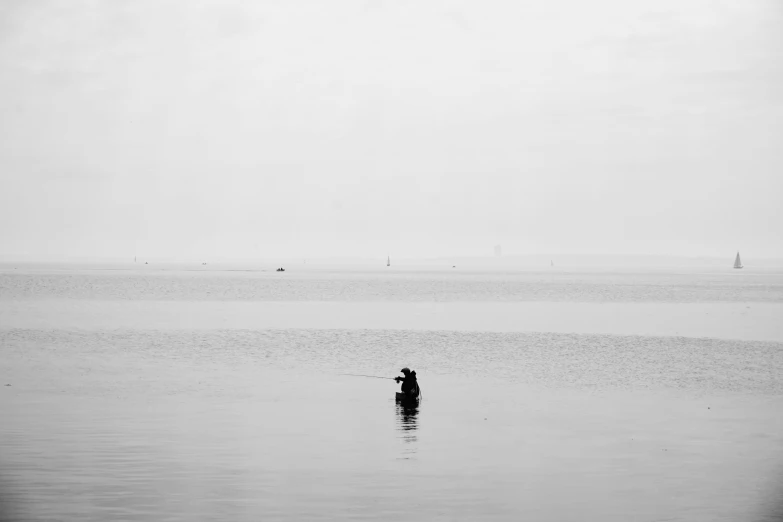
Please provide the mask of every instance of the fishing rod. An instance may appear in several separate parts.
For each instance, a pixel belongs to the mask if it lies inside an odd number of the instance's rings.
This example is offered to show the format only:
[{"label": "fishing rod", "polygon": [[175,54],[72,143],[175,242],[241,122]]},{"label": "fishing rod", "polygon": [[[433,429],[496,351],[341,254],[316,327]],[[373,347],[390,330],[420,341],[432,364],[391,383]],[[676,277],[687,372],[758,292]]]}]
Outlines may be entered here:
[{"label": "fishing rod", "polygon": [[[342,373],[338,375],[354,376],[370,378],[385,379],[396,380],[396,378],[384,377],[370,375]],[[417,392],[418,390],[417,397],[421,401],[423,398],[423,394],[421,393],[421,389],[416,382]]]},{"label": "fishing rod", "polygon": [[342,375],[355,376],[371,378],[385,379],[396,380],[393,378],[376,376],[359,374],[353,374],[343,373],[339,375]]}]

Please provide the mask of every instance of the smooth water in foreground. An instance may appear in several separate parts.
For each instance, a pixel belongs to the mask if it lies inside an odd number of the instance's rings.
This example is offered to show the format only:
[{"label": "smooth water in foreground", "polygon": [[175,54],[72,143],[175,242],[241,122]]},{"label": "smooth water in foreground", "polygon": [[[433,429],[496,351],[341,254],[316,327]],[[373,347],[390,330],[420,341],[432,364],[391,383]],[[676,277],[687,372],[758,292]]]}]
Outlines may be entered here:
[{"label": "smooth water in foreground", "polygon": [[[780,273],[522,274],[335,273],[194,273],[3,270],[0,274],[0,515],[22,520],[539,520],[704,520],[776,520],[783,512],[783,336],[776,320],[783,304]],[[343,375],[350,373],[394,377],[403,365],[418,371],[424,398],[416,409],[394,404],[394,381]]]}]

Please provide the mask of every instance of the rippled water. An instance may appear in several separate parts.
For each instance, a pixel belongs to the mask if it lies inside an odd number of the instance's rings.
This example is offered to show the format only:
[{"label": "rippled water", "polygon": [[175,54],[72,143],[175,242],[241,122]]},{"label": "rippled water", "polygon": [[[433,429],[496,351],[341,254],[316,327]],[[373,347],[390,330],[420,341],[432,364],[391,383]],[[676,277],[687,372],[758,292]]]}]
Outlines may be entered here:
[{"label": "rippled water", "polygon": [[254,271],[232,271],[228,272],[151,270],[106,270],[51,272],[7,270],[0,274],[0,294],[8,298],[30,298],[63,297],[71,299],[277,301],[402,301],[406,302],[483,301],[650,302],[783,302],[783,272],[723,271],[681,273],[669,271],[647,272],[480,272],[392,271],[388,272],[292,270],[282,273]]},{"label": "rippled water", "polygon": [[[586,324],[570,332],[481,331],[426,327],[428,316],[410,330],[404,317],[395,329],[360,327],[385,307],[368,307],[367,317],[346,328],[320,328],[315,316],[307,328],[270,328],[247,321],[232,323],[203,314],[238,310],[213,303],[198,309],[198,329],[187,320],[163,327],[146,309],[168,301],[161,320],[168,325],[174,312],[195,313],[192,301],[211,301],[204,295],[224,282],[223,303],[248,283],[253,299],[269,301],[265,288],[284,301],[285,313],[314,313],[301,299],[322,292],[324,300],[358,301],[368,287],[381,293],[371,300],[404,301],[399,293],[410,287],[409,302],[422,300],[434,281],[465,301],[480,300],[480,285],[494,279],[499,301],[527,299],[522,286],[543,288],[537,295],[562,295],[564,300],[596,303],[598,296],[631,296],[630,304],[648,301],[652,280],[684,287],[665,290],[655,307],[681,306],[683,297],[711,291],[724,304],[777,284],[775,276],[755,276],[727,291],[728,274],[710,290],[700,274],[603,274],[600,282],[585,283],[592,275],[576,275],[570,295],[563,283],[527,274],[448,276],[417,273],[397,277],[341,273],[332,279],[309,273],[286,281],[226,274],[154,275],[149,294],[137,294],[139,277],[65,272],[0,276],[0,386],[0,443],[0,515],[31,520],[526,520],[773,520],[783,489],[783,343],[691,336],[588,333]],[[344,375],[349,373],[393,377],[404,364],[418,370],[424,399],[416,408],[404,408],[394,402],[394,381]],[[721,318],[741,331],[742,316],[728,314]],[[63,302],[78,305],[80,314],[64,315]],[[577,308],[547,303],[567,317]],[[683,310],[698,311],[702,300],[694,297]],[[38,322],[24,316],[25,312],[40,315]],[[748,299],[751,312],[762,305]]]},{"label": "rippled water", "polygon": [[[62,331],[10,330],[0,332],[0,340],[9,359],[24,361],[29,372],[24,381],[36,382],[35,389],[56,392],[79,390],[81,385],[72,378],[81,372],[90,384],[85,393],[139,393],[122,388],[145,376],[146,365],[178,367],[185,364],[190,371],[208,372],[212,366],[230,371],[267,370],[329,374],[356,373],[395,376],[401,361],[430,378],[438,376],[550,388],[567,388],[579,390],[644,389],[687,390],[698,395],[723,391],[777,396],[783,394],[783,351],[780,343],[735,341],[712,339],[579,335],[575,334],[424,331],[330,330],[273,330],[163,331],[129,330],[86,332]],[[165,394],[174,383],[171,379],[147,381],[144,386]],[[58,374],[30,372],[39,364],[44,369],[58,359]],[[196,383],[182,379],[194,387],[187,393],[201,393],[203,378]],[[391,380],[387,391],[397,387]],[[362,382],[363,386],[379,384]]]}]

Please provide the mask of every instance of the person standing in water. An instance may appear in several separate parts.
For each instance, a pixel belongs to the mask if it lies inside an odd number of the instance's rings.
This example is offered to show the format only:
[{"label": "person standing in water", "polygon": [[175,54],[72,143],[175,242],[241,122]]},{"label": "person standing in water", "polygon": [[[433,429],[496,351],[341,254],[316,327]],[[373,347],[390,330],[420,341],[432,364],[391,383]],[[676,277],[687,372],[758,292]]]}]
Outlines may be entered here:
[{"label": "person standing in water", "polygon": [[406,367],[400,371],[406,376],[402,377],[396,377],[394,381],[401,382],[401,392],[408,397],[415,398],[419,396],[419,387],[417,381],[416,372]]}]

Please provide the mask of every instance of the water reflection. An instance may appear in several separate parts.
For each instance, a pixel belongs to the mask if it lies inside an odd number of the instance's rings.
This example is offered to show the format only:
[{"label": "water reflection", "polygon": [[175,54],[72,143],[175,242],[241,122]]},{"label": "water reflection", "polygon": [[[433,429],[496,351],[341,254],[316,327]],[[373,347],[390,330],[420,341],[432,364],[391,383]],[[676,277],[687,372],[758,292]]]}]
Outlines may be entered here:
[{"label": "water reflection", "polygon": [[396,402],[397,428],[401,439],[406,445],[405,454],[405,458],[409,458],[411,455],[416,453],[416,448],[418,424],[419,401],[410,401],[400,402]]}]

